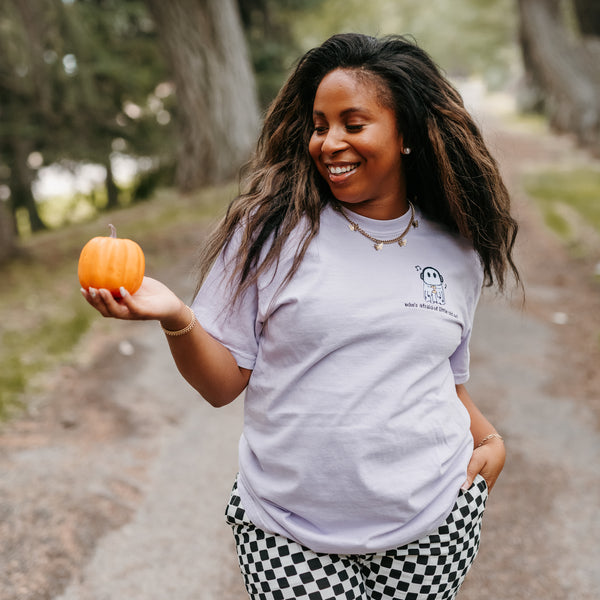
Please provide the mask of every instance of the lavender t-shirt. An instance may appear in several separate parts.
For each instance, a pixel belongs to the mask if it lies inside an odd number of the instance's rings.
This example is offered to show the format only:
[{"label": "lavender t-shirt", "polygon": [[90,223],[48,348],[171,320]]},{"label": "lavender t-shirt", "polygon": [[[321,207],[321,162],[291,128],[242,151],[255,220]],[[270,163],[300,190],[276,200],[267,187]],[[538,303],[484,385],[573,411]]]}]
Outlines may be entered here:
[{"label": "lavender t-shirt", "polygon": [[[343,216],[329,206],[322,212],[320,230],[310,245],[297,273],[286,286],[281,286],[293,258],[300,234],[290,236],[277,266],[267,273],[232,307],[226,285],[238,237],[217,260],[192,306],[202,326],[230,350],[240,367],[253,370],[245,396],[244,427],[239,446],[239,492],[248,516],[257,527],[291,538],[319,553],[363,554],[397,547],[426,535],[443,523],[454,504],[473,449],[469,415],[456,394],[455,384],[466,382],[469,375],[469,339],[483,276],[480,260],[469,242],[418,215],[419,226],[407,232],[407,246],[387,245],[377,252],[369,240],[350,228]],[[391,239],[401,233],[409,222],[410,214],[386,222],[346,213],[374,238]]]}]

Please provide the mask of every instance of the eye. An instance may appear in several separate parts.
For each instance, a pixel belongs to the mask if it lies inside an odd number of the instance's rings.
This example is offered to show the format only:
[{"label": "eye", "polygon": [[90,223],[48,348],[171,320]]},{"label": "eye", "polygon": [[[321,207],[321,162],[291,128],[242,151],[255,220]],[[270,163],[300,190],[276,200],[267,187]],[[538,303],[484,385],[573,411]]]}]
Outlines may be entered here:
[{"label": "eye", "polygon": [[327,127],[323,125],[315,125],[314,128],[314,132],[318,134],[323,134],[327,131]]},{"label": "eye", "polygon": [[346,130],[351,133],[356,133],[361,131],[364,127],[364,125],[360,124],[349,124],[347,125],[346,126]]}]

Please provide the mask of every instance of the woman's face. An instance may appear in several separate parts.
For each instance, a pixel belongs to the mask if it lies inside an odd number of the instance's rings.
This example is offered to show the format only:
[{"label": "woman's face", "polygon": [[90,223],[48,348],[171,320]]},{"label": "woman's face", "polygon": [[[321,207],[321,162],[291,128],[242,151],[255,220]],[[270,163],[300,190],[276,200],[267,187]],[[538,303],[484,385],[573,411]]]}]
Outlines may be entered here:
[{"label": "woman's face", "polygon": [[402,215],[408,208],[406,197],[406,187],[402,163],[403,139],[397,128],[395,113],[380,102],[381,83],[359,76],[351,70],[337,69],[325,75],[317,90],[313,107],[314,130],[309,143],[309,152],[323,178],[327,181],[333,194],[346,208],[368,217],[378,219],[391,219]]}]

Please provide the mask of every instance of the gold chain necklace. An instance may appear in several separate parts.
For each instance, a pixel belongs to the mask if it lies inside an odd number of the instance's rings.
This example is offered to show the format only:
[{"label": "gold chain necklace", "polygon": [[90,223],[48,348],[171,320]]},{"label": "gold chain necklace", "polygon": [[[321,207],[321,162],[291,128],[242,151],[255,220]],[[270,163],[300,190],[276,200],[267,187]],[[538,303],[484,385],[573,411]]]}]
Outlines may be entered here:
[{"label": "gold chain necklace", "polygon": [[334,207],[348,222],[350,230],[355,231],[359,233],[374,243],[374,248],[376,251],[380,251],[384,245],[394,244],[396,243],[403,248],[407,243],[405,237],[411,228],[412,227],[417,228],[419,224],[417,219],[415,219],[415,210],[413,205],[410,201],[408,202],[411,212],[410,220],[405,230],[398,236],[392,239],[386,240],[377,239],[364,230],[355,222],[348,217],[341,206],[337,203],[334,204]]}]

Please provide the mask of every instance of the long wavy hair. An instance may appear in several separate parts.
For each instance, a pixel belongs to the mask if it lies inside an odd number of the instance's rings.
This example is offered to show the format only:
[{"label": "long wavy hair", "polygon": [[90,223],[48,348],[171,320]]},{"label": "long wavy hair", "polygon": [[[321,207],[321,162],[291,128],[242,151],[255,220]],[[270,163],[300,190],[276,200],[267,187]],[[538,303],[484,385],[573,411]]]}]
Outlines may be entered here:
[{"label": "long wavy hair", "polygon": [[235,231],[242,228],[242,237],[231,281],[235,283],[234,302],[264,272],[276,264],[287,236],[301,224],[304,228],[286,283],[295,274],[311,241],[318,232],[321,210],[334,199],[327,184],[318,172],[308,152],[308,145],[314,128],[312,114],[315,95],[322,78],[335,69],[355,70],[360,77],[370,77],[383,93],[381,101],[394,110],[404,144],[412,149],[412,153],[403,157],[408,196],[425,216],[470,240],[481,259],[487,284],[504,288],[508,269],[521,282],[511,255],[518,227],[510,212],[510,198],[495,161],[488,151],[478,128],[465,108],[459,93],[446,79],[427,53],[403,36],[388,36],[380,39],[360,34],[338,34],[303,56],[267,112],[254,157],[247,167],[247,177],[242,182],[239,195],[232,201],[224,218],[208,240],[200,260],[200,283],[206,275],[217,256],[230,242]]}]

